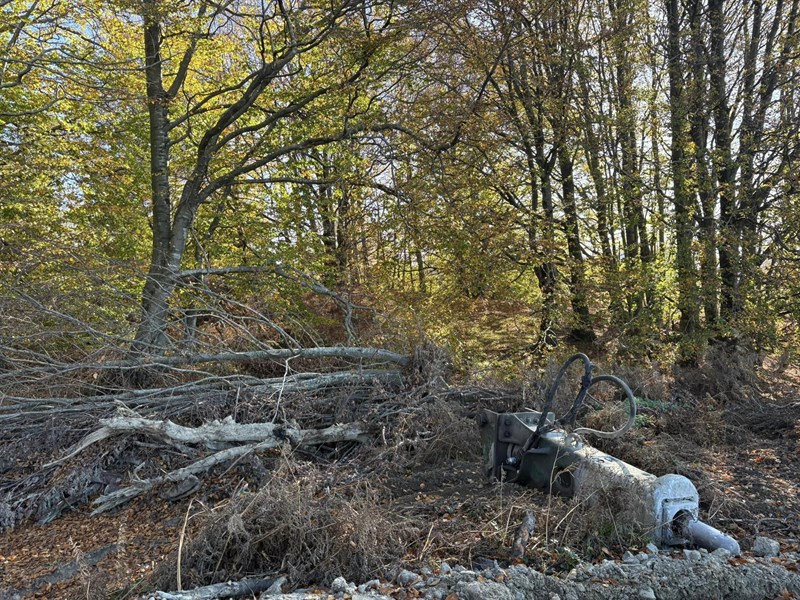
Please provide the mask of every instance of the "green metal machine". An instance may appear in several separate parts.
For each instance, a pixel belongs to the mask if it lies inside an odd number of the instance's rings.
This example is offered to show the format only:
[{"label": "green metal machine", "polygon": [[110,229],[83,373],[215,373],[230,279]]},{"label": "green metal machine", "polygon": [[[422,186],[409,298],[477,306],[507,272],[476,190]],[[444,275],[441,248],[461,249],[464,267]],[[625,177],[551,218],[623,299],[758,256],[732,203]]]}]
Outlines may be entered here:
[{"label": "green metal machine", "polygon": [[[543,410],[503,413],[484,410],[477,416],[482,442],[485,474],[489,479],[519,484],[563,497],[573,497],[580,492],[589,497],[596,490],[623,494],[628,501],[628,509],[618,518],[630,520],[652,535],[653,542],[662,545],[692,544],[710,549],[723,548],[735,555],[739,554],[739,543],[698,519],[699,497],[691,480],[673,473],[657,477],[596,449],[583,441],[584,434],[607,439],[619,437],[634,426],[636,415],[636,401],[631,389],[624,381],[612,375],[592,376],[593,366],[585,354],[575,354],[563,365],[547,394]],[[587,397],[592,399],[592,391],[604,383],[611,386],[627,404],[627,419],[619,429],[609,432],[583,427],[573,427]],[[571,365],[577,361],[582,361],[584,369],[579,391],[570,409],[559,418],[551,411],[559,386]]]}]

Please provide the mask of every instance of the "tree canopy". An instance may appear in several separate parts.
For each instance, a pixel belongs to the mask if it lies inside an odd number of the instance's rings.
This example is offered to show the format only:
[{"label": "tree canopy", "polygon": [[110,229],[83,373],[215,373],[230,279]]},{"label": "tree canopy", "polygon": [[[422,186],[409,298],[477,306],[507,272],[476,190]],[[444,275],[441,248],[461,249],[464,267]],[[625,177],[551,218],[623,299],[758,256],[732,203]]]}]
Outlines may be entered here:
[{"label": "tree canopy", "polygon": [[[796,339],[800,255],[798,65],[798,0],[660,0],[571,0],[566,2],[473,0],[439,3],[420,0],[114,0],[8,0],[0,3],[0,278],[8,314],[19,318],[2,335],[26,337],[25,303],[51,309],[54,322],[35,324],[51,333],[27,340],[39,351],[87,352],[111,335],[139,354],[170,354],[191,345],[213,307],[223,309],[245,329],[280,346],[388,335],[375,310],[392,319],[396,339],[428,336],[466,361],[510,350],[514,359],[564,343],[595,343],[617,353],[651,357],[661,349],[691,363],[709,342],[730,341],[756,351],[789,348]],[[308,295],[315,291],[347,315],[347,326]],[[261,334],[246,325],[254,310],[271,325]]]}]

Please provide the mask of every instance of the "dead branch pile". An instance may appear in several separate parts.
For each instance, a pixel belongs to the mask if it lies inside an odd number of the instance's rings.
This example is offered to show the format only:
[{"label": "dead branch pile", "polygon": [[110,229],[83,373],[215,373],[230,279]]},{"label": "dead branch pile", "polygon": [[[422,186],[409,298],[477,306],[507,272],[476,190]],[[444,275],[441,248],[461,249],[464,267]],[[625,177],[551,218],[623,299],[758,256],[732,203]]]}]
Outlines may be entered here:
[{"label": "dead branch pile", "polygon": [[[399,391],[418,384],[427,352],[408,355],[356,343],[370,330],[370,339],[381,342],[382,315],[351,300],[349,293],[334,291],[289,265],[212,269],[183,273],[170,311],[167,350],[152,356],[131,348],[140,306],[141,273],[130,266],[79,255],[71,248],[52,248],[64,277],[54,277],[42,256],[26,255],[23,276],[0,279],[0,395],[0,531],[31,518],[46,522],[72,508],[93,500],[95,513],[105,511],[151,491],[173,500],[191,494],[202,485],[201,477],[285,448],[322,457],[350,451],[370,437],[366,423],[394,410]],[[246,279],[255,296],[242,298],[235,284]]]},{"label": "dead branch pile", "polygon": [[[378,368],[390,363],[400,368],[411,363],[409,357],[379,349],[346,347],[322,347],[318,348],[261,350],[257,353],[219,353],[212,355],[167,356],[145,361],[126,360],[73,364],[53,361],[0,373],[0,384],[11,380],[16,385],[34,376],[64,378],[91,371],[118,373],[120,369],[160,368],[184,379],[181,384],[92,395],[33,397],[5,393],[0,404],[0,443],[10,450],[4,454],[13,458],[15,444],[22,449],[35,439],[40,444],[48,429],[60,426],[62,435],[52,442],[52,459],[23,477],[0,483],[0,528],[9,528],[31,516],[45,522],[99,494],[93,503],[95,513],[105,512],[158,487],[163,498],[176,499],[189,495],[201,487],[198,478],[215,467],[286,445],[297,449],[367,441],[366,427],[358,422],[340,424],[330,412],[311,414],[308,428],[302,428],[287,415],[300,416],[291,403],[327,402],[341,394],[353,398],[401,388],[403,376],[399,369]],[[276,378],[262,378],[204,372],[187,365],[251,360],[260,359],[284,360],[285,376]],[[356,368],[331,372],[293,372],[289,362],[321,358],[356,361]],[[135,446],[146,446],[151,454],[172,452],[171,459],[155,468],[140,459],[130,477],[121,461],[129,460]],[[231,409],[259,422],[237,422],[230,413],[217,420],[207,418]],[[85,436],[64,451],[63,444],[72,442],[78,432]],[[4,470],[13,474],[17,464],[10,459]],[[147,477],[140,473],[144,466],[154,474]],[[164,417],[183,420],[186,426]],[[188,426],[200,420],[199,427]],[[113,437],[123,441],[108,442]]]}]

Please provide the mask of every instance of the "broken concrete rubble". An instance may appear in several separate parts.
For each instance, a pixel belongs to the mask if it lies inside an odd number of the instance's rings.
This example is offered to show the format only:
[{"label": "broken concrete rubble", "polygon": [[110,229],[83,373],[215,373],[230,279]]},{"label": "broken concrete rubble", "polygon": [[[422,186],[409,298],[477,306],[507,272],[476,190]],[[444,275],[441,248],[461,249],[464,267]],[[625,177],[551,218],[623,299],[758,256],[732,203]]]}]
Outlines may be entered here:
[{"label": "broken concrete rubble", "polygon": [[[454,594],[461,600],[550,600],[555,597],[565,600],[620,600],[632,598],[668,600],[679,600],[695,597],[740,600],[777,597],[781,594],[800,595],[800,574],[795,570],[800,561],[800,554],[784,553],[777,561],[764,558],[737,559],[736,563],[730,561],[730,554],[723,548],[710,553],[692,551],[691,555],[677,554],[673,557],[665,553],[647,555],[637,561],[619,562],[607,560],[599,564],[581,564],[563,577],[547,575],[523,565],[513,565],[507,568],[491,567],[481,571],[468,570],[463,567],[422,576],[411,585],[421,597],[430,600],[440,600]],[[346,595],[353,600],[385,600],[407,592],[396,585],[385,584]],[[297,591],[293,594],[262,596],[264,600],[311,600],[346,597],[340,581],[337,589],[327,593]],[[353,590],[354,584],[345,582],[347,590]]]},{"label": "broken concrete rubble", "polygon": [[760,557],[774,557],[780,555],[780,543],[768,537],[759,536],[755,538],[752,549],[753,555]]}]

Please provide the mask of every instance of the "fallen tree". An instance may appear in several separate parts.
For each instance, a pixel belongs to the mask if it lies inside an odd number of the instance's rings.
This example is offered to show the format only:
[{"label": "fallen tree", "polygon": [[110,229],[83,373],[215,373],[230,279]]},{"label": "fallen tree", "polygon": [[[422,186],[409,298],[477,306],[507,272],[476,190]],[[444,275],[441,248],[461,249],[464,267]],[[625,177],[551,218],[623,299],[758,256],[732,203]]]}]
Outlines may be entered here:
[{"label": "fallen tree", "polygon": [[[247,454],[275,448],[285,444],[296,447],[348,441],[365,441],[367,437],[362,426],[356,423],[336,425],[320,430],[305,430],[268,423],[239,424],[229,417],[222,421],[217,421],[195,428],[180,426],[168,420],[157,421],[134,417],[120,417],[101,421],[102,428],[87,436],[63,458],[48,464],[44,468],[54,466],[77,455],[92,444],[115,435],[130,434],[145,434],[163,439],[171,443],[195,444],[210,448],[224,444],[228,447],[165,475],[148,479],[135,479],[133,485],[103,495],[93,501],[95,508],[92,514],[99,514],[117,507],[163,483],[177,484],[228,461],[238,459]],[[170,496],[172,500],[183,496],[200,486],[196,485],[193,489],[178,488],[178,493]],[[239,445],[231,445],[243,442],[252,442]]]},{"label": "fallen tree", "polygon": [[256,578],[234,582],[227,582],[184,591],[170,592],[159,591],[150,597],[160,600],[210,600],[247,597],[251,597],[262,592],[267,592],[282,581],[281,579],[270,579]]},{"label": "fallen tree", "polygon": [[378,384],[397,390],[403,383],[402,371],[382,369],[359,369],[352,371],[344,371],[328,373],[295,373],[280,377],[263,379],[245,376],[207,376],[197,380],[182,382],[176,385],[140,390],[127,390],[109,394],[43,397],[27,397],[7,394],[0,405],[0,424],[6,427],[7,432],[17,434],[30,430],[37,430],[54,418],[69,418],[75,420],[107,417],[109,412],[121,406],[139,413],[162,413],[166,409],[176,414],[205,396],[218,396],[230,393],[238,395],[261,395],[268,396],[302,392],[321,393],[338,388],[361,386],[371,387]]},{"label": "fallen tree", "polygon": [[[99,514],[117,507],[161,484],[179,484],[228,461],[239,459],[247,454],[268,450],[287,444],[293,448],[348,441],[362,442],[368,439],[364,427],[359,423],[339,424],[319,430],[307,430],[271,423],[237,423],[230,417],[198,427],[185,427],[168,420],[157,421],[136,416],[122,416],[101,420],[101,428],[87,436],[67,452],[62,458],[44,465],[43,469],[54,467],[76,456],[94,444],[113,436],[129,434],[155,437],[171,444],[198,445],[218,451],[162,476],[145,479],[134,478],[132,485],[102,495],[93,501],[95,508],[92,514]],[[188,487],[179,486],[175,492],[167,495],[170,500],[184,497],[198,488],[199,482],[192,478],[192,485]]]},{"label": "fallen tree", "polygon": [[378,348],[333,346],[329,347],[263,349],[254,351],[236,352],[200,353],[167,355],[142,355],[134,359],[124,360],[108,360],[93,362],[68,362],[53,360],[48,357],[40,356],[36,360],[30,359],[26,362],[35,364],[28,367],[0,373],[0,382],[6,379],[16,379],[22,376],[55,373],[62,375],[75,371],[130,370],[138,370],[146,368],[166,368],[207,363],[238,363],[265,360],[280,360],[330,358],[338,358],[392,363],[405,367],[410,365],[412,360],[410,356]]}]

